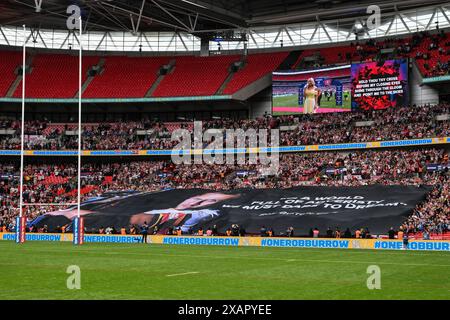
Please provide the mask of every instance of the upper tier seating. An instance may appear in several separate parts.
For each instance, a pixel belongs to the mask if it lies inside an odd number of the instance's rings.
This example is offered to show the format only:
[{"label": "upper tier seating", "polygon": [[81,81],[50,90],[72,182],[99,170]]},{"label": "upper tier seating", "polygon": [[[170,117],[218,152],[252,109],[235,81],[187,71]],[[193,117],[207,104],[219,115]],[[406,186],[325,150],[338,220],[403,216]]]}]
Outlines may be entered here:
[{"label": "upper tier seating", "polygon": [[[239,55],[223,55],[207,57],[186,56],[178,57],[138,57],[110,56],[106,57],[103,72],[95,77],[87,87],[83,96],[87,98],[131,98],[144,97],[157,78],[157,72],[161,66],[175,60],[174,69],[162,79],[152,94],[153,97],[190,96],[206,96],[216,94],[221,86],[226,85],[222,94],[233,94],[275,70],[288,56],[289,52],[250,54],[246,59],[246,63],[243,68],[233,74],[227,84],[225,81],[230,73],[229,69],[232,63],[242,59]],[[389,39],[370,43],[366,41],[349,45],[304,50],[293,65],[293,69],[303,69],[304,58],[316,55],[322,57],[317,62],[323,66],[349,63],[376,59],[382,48],[393,48],[393,57],[414,58],[422,74],[426,77],[445,75],[449,73],[450,43],[447,34],[435,35],[423,33],[399,39]],[[32,58],[31,73],[27,74],[26,98],[74,98],[78,90],[78,56],[63,54],[38,54]],[[0,97],[4,97],[16,78],[14,71],[21,63],[21,52],[0,52],[0,71],[2,75],[0,79]],[[100,56],[84,56],[83,61],[83,83],[87,78],[87,72],[91,66],[98,64]],[[22,87],[19,83],[12,97],[20,98]]]},{"label": "upper tier seating", "polygon": [[227,85],[223,93],[226,94],[232,94],[238,91],[246,86],[268,74],[277,69],[277,68],[287,56],[289,52],[278,52],[274,53],[254,54],[247,56],[247,65],[242,69],[235,73],[233,77]]},{"label": "upper tier seating", "polygon": [[102,74],[95,76],[93,80],[89,85],[83,94],[83,98],[122,98],[126,97],[133,98],[139,98],[144,97],[147,92],[158,77],[157,74],[161,66],[169,63],[171,57],[135,57],[116,56],[105,58],[104,70]]},{"label": "upper tier seating", "polygon": [[[415,51],[422,55],[425,53],[428,55],[428,59],[424,59],[423,56],[417,58],[416,53],[411,57],[416,58],[417,64],[421,72],[424,77],[428,77],[437,76],[445,74],[445,72],[439,72],[439,70],[434,70],[439,63],[448,63],[450,60],[450,43],[447,38],[441,38],[436,49],[429,50],[432,43],[432,39],[426,38],[420,43],[418,49]],[[442,48],[442,52],[439,51],[438,48]]]},{"label": "upper tier seating", "polygon": [[[1,76],[0,83],[0,97],[6,96],[8,90],[16,78],[18,76],[14,73],[18,65],[20,65],[22,61],[22,56],[21,52],[0,52],[0,72]],[[20,89],[21,91],[21,86]]]},{"label": "upper tier seating", "polygon": [[350,72],[350,68],[346,68],[344,69],[338,69],[330,71],[323,71],[303,73],[296,75],[285,75],[287,76],[280,75],[276,75],[276,80],[279,81],[293,81],[297,80],[300,81],[311,78],[318,78],[324,76],[328,78],[330,78],[348,76]]},{"label": "upper tier seating", "polygon": [[184,123],[182,122],[168,122],[164,123],[164,125],[171,134],[174,130],[175,130],[183,128],[188,130],[191,131],[193,130],[193,123],[191,122]]},{"label": "upper tier seating", "polygon": [[[34,57],[31,64],[32,72],[26,76],[26,92],[25,94],[27,98],[73,98],[78,92],[79,57],[63,54],[40,54]],[[87,77],[87,72],[91,66],[98,63],[100,57],[88,56],[83,57],[82,79],[83,83]],[[20,84],[12,96],[18,98],[22,96],[22,84]]]},{"label": "upper tier seating", "polygon": [[[342,46],[330,48],[309,49],[302,52],[299,56],[297,60],[293,65],[292,69],[301,69],[301,64],[304,58],[308,57],[319,56],[324,59],[320,61],[320,65],[328,65],[349,63],[375,59],[382,48],[391,48],[395,51],[394,56],[397,58],[412,58],[416,60],[419,70],[424,77],[430,77],[448,74],[448,65],[450,58],[450,42],[446,34],[436,35],[427,35],[417,36],[400,39],[392,39],[384,41],[377,41],[374,46],[365,44],[349,46]],[[435,48],[431,48],[431,43],[435,43]],[[405,48],[409,48],[409,50],[404,51]]]},{"label": "upper tier seating", "polygon": [[239,61],[241,56],[235,55],[225,55],[221,56],[201,57],[188,56],[176,58],[175,68],[172,73],[166,75],[164,79],[152,95],[156,97],[185,96],[203,96],[214,95],[225,80],[229,73],[229,68],[232,62]]},{"label": "upper tier seating", "polygon": [[299,56],[296,63],[291,67],[294,69],[298,69],[301,62],[305,57],[309,57],[317,55],[321,56],[324,59],[322,65],[329,65],[349,62],[346,57],[348,53],[352,58],[356,53],[356,47],[348,46],[341,46],[333,49],[328,48],[310,49],[304,50]]}]

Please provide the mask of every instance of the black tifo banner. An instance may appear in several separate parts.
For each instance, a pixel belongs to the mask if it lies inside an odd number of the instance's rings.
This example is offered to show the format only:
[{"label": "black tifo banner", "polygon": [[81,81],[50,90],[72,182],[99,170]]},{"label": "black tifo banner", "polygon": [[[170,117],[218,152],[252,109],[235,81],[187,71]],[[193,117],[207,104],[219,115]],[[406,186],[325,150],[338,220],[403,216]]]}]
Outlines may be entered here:
[{"label": "black tifo banner", "polygon": [[[156,192],[110,192],[81,204],[81,213],[85,219],[86,232],[95,232],[101,227],[105,228],[113,226],[118,230],[131,224],[142,225],[145,221],[151,227],[150,232],[157,226],[160,233],[166,233],[169,228],[180,228],[185,232],[192,230],[197,231],[201,226],[204,230],[215,225],[220,233],[224,233],[233,224],[237,224],[249,233],[259,233],[261,226],[273,228],[276,235],[290,227],[294,227],[295,235],[307,235],[310,229],[317,227],[323,235],[328,227],[336,228],[337,226],[343,231],[348,227],[353,233],[356,228],[368,227],[371,233],[386,233],[391,226],[398,227],[411,212],[417,204],[424,200],[431,187],[423,186],[386,186],[377,185],[360,187],[302,187],[287,189],[238,189],[230,191],[218,191],[198,189],[179,189]],[[70,218],[76,215],[76,206],[67,209],[49,213],[36,219],[31,223],[40,227],[46,224],[52,232],[56,227],[71,223]]]}]

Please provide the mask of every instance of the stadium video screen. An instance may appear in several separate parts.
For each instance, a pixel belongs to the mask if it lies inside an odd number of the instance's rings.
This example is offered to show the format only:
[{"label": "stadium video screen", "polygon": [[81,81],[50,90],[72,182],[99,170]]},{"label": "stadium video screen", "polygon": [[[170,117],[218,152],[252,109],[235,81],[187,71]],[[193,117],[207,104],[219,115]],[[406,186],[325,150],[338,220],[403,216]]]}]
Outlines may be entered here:
[{"label": "stadium video screen", "polygon": [[409,102],[408,77],[408,59],[390,60],[378,62],[370,62],[358,64],[353,64],[351,67],[352,91],[352,109],[357,110],[374,110],[387,109],[393,107],[407,106]]},{"label": "stadium video screen", "polygon": [[[288,71],[274,72],[272,75],[273,84],[272,93],[272,113],[275,115],[282,115],[310,113],[346,112],[351,111],[351,65],[332,68],[320,69],[305,71]],[[313,79],[314,84],[318,90],[317,100],[311,92],[306,88],[308,79]]]}]

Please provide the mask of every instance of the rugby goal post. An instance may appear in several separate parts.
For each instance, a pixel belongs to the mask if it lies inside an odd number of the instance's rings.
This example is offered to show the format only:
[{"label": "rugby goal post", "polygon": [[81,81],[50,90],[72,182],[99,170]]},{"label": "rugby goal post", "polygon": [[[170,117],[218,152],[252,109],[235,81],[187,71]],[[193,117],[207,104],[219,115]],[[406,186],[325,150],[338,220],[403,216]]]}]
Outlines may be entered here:
[{"label": "rugby goal post", "polygon": [[[74,204],[54,203],[32,204],[23,204],[23,182],[24,160],[24,146],[25,110],[25,96],[26,66],[26,44],[27,40],[26,35],[26,26],[23,24],[23,49],[22,72],[22,92],[21,123],[21,141],[20,164],[19,199],[19,215],[16,219],[16,226],[15,230],[16,236],[16,243],[24,243],[26,239],[26,222],[27,224],[26,214],[24,214],[24,207],[32,205],[35,206],[63,206],[72,205]],[[81,126],[82,106],[82,26],[82,19],[80,15],[79,20],[79,68],[78,99],[78,146],[77,161],[78,165],[77,176],[77,216],[72,220],[73,238],[73,244],[80,245],[84,243],[84,219],[80,216],[81,198],[81,142],[82,130]]]}]

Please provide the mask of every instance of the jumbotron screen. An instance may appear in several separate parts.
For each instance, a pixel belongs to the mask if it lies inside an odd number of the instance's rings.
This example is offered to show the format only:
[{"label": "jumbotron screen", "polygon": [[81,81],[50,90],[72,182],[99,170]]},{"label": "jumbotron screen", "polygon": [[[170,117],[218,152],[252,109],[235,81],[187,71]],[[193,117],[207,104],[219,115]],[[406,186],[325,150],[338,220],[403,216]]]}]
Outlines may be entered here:
[{"label": "jumbotron screen", "polygon": [[[283,115],[307,113],[315,113],[346,112],[351,111],[351,79],[350,75],[351,69],[351,65],[337,67],[304,71],[287,71],[273,72],[272,77],[273,82],[272,93],[272,113],[275,115]],[[313,84],[316,89],[317,95],[311,94],[307,87],[308,79],[311,79]]]},{"label": "jumbotron screen", "polygon": [[407,106],[409,102],[408,67],[408,59],[390,60],[378,62],[370,62],[358,64],[353,64],[351,67],[352,91],[352,109],[357,110],[376,110],[392,108],[392,107]]}]

